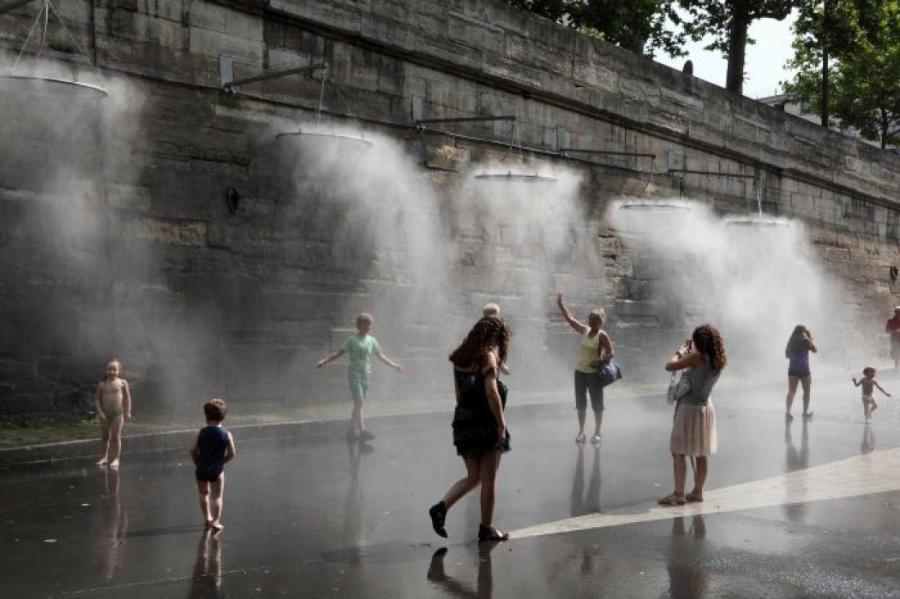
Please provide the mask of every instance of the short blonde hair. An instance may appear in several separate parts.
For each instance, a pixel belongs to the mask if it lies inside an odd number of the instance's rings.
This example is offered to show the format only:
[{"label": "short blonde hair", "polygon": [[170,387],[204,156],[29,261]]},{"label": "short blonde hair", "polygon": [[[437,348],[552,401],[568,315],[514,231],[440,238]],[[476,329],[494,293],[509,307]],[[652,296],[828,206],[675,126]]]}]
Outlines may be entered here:
[{"label": "short blonde hair", "polygon": [[356,325],[359,326],[363,323],[367,321],[370,325],[374,323],[374,318],[372,314],[368,313],[360,313],[356,318]]},{"label": "short blonde hair", "polygon": [[483,308],[483,316],[499,316],[501,311],[500,306],[494,302],[490,302],[485,304]]},{"label": "short blonde hair", "polygon": [[591,310],[589,314],[589,318],[592,316],[597,316],[602,322],[606,322],[606,311],[601,308],[596,308]]}]

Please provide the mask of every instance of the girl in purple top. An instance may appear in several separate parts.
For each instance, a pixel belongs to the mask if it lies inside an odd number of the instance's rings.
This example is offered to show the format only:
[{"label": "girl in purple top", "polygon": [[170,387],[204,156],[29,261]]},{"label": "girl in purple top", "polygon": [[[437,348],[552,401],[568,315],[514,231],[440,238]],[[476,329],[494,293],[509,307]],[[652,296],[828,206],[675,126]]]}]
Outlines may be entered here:
[{"label": "girl in purple top", "polygon": [[811,375],[809,361],[809,352],[817,353],[817,348],[812,339],[810,331],[807,327],[801,324],[796,326],[789,339],[785,351],[785,356],[789,360],[788,379],[789,385],[786,400],[786,412],[785,417],[787,421],[792,421],[791,407],[797,390],[798,382],[803,386],[803,417],[808,420],[813,414],[809,409],[810,399]]}]

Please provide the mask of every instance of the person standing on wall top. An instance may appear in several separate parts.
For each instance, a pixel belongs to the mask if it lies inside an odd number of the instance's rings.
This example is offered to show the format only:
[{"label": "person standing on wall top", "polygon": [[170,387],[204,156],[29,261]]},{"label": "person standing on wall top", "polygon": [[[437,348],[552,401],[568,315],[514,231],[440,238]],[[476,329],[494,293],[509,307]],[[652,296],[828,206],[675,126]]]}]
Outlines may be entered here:
[{"label": "person standing on wall top", "polygon": [[893,311],[894,315],[886,323],[885,328],[885,332],[889,334],[891,346],[890,354],[894,362],[895,377],[900,369],[900,306],[896,306]]},{"label": "person standing on wall top", "polygon": [[791,409],[798,383],[802,384],[803,392],[803,418],[808,419],[814,415],[809,409],[810,403],[811,374],[809,360],[809,352],[817,353],[817,348],[813,340],[809,329],[803,325],[797,325],[793,331],[786,345],[785,356],[789,361],[788,380],[789,385],[786,400],[786,407],[785,418],[789,422],[793,419]]},{"label": "person standing on wall top", "polygon": [[597,373],[600,364],[613,358],[614,354],[613,345],[609,336],[602,328],[606,313],[601,309],[592,310],[589,314],[587,324],[578,321],[564,304],[563,296],[560,292],[557,296],[557,305],[566,321],[581,337],[578,361],[575,368],[574,379],[576,407],[579,429],[576,439],[576,443],[584,443],[586,439],[584,432],[587,398],[589,392],[595,419],[595,431],[591,440],[592,444],[599,444],[604,406],[602,385]]}]

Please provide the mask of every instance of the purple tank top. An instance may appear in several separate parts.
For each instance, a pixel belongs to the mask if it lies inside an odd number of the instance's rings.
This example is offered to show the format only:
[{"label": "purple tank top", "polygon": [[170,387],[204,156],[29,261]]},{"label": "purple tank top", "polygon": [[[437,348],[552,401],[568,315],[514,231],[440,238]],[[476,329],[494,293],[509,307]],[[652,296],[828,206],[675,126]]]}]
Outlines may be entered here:
[{"label": "purple tank top", "polygon": [[809,356],[809,349],[803,349],[798,351],[792,352],[789,356],[789,372],[792,372],[805,375],[810,373]]}]

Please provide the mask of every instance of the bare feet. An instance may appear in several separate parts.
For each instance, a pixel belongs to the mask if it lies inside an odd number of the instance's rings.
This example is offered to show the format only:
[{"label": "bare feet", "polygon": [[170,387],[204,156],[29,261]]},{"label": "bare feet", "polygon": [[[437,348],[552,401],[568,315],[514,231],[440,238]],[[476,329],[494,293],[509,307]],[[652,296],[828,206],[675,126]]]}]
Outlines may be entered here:
[{"label": "bare feet", "polygon": [[214,522],[212,518],[207,518],[204,523],[205,528],[208,529],[212,528],[213,522]]},{"label": "bare feet", "polygon": [[97,466],[103,467],[108,465],[108,458],[104,456],[99,460],[96,463]]},{"label": "bare feet", "polygon": [[225,527],[219,521],[215,520],[210,523],[210,527],[213,531],[214,534],[220,532]]},{"label": "bare feet", "polygon": [[118,469],[119,465],[119,459],[117,458],[109,462],[109,467],[113,469]]}]

